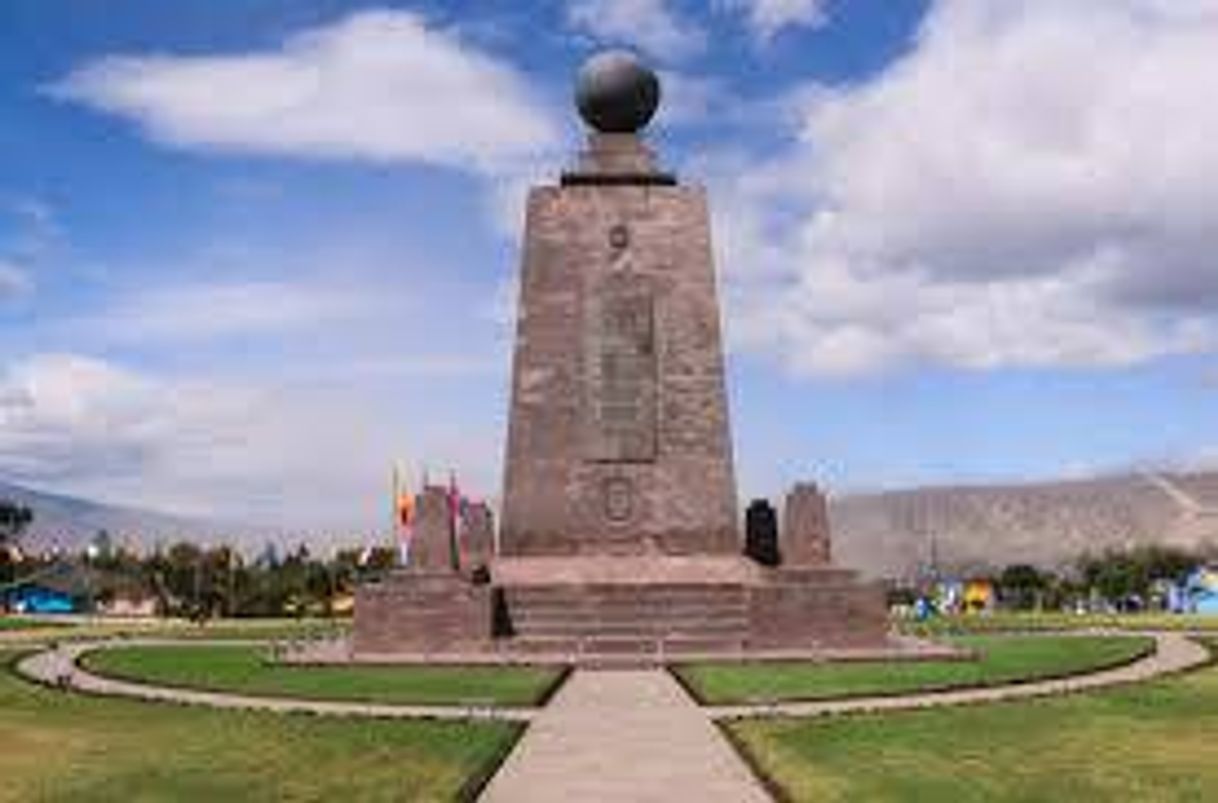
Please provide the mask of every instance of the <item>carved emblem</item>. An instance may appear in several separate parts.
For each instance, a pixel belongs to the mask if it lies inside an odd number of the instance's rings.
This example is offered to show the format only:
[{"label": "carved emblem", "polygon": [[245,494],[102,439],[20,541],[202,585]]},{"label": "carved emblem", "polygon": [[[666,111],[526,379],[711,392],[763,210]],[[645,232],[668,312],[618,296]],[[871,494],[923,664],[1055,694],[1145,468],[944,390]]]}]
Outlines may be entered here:
[{"label": "carved emblem", "polygon": [[605,480],[603,487],[605,516],[612,522],[624,522],[631,518],[633,511],[633,486],[630,480],[624,477],[612,477]]},{"label": "carved emblem", "polygon": [[628,247],[630,240],[629,228],[624,224],[619,223],[611,227],[609,231],[609,244],[614,251],[621,251]]}]

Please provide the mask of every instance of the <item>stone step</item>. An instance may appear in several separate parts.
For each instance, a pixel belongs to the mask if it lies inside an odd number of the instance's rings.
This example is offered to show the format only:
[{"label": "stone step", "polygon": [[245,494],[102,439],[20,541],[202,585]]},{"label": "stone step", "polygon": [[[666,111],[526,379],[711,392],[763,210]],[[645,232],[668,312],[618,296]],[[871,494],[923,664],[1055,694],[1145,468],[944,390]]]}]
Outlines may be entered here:
[{"label": "stone step", "polygon": [[529,595],[519,594],[509,590],[503,594],[506,600],[517,604],[542,607],[571,605],[630,606],[697,607],[722,606],[739,607],[747,606],[749,600],[741,595],[711,595],[697,596],[641,594],[625,595],[568,594],[560,595]]},{"label": "stone step", "polygon": [[513,622],[514,631],[521,635],[537,635],[577,637],[594,635],[643,637],[654,638],[720,636],[738,636],[747,633],[747,622],[693,623],[686,625],[651,625],[647,623],[610,623],[590,621],[571,621],[546,623],[524,622]]},{"label": "stone step", "polygon": [[745,639],[738,637],[676,637],[663,639],[638,637],[605,637],[565,638],[531,635],[514,637],[504,640],[500,647],[503,651],[518,655],[557,656],[565,655],[587,657],[602,656],[606,658],[635,657],[646,659],[651,663],[674,656],[716,653],[732,653],[742,651],[745,647]]},{"label": "stone step", "polygon": [[595,617],[610,619],[643,619],[674,620],[718,618],[745,618],[748,614],[747,606],[642,606],[574,604],[562,606],[552,605],[532,605],[515,603],[508,599],[507,603],[508,611],[515,617],[546,618]]},{"label": "stone step", "polygon": [[723,600],[744,602],[748,596],[741,587],[729,586],[572,586],[507,587],[503,589],[507,596],[526,601],[563,600],[573,599],[630,600],[636,599],[679,600],[694,602]]},{"label": "stone step", "polygon": [[668,655],[693,654],[736,652],[744,650],[745,640],[743,636],[735,638],[683,637],[667,638],[663,640],[663,652]]}]

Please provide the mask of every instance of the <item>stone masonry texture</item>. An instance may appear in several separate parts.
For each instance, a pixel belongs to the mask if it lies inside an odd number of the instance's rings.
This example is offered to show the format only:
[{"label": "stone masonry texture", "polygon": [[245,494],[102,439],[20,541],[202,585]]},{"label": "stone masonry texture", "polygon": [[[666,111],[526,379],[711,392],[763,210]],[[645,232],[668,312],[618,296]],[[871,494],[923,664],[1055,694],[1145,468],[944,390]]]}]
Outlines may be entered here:
[{"label": "stone masonry texture", "polygon": [[507,450],[500,545],[504,555],[649,553],[730,553],[738,550],[736,503],[718,312],[706,199],[701,189],[673,186],[583,185],[534,188],[529,196]]}]

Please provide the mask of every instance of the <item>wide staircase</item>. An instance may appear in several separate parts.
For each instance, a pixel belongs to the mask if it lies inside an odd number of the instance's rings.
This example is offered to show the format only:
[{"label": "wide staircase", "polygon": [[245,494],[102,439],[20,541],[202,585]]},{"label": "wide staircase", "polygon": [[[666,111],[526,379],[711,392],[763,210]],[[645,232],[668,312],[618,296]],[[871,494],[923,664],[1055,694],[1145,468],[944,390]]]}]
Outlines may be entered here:
[{"label": "wide staircase", "polygon": [[749,628],[747,590],[739,583],[562,584],[549,585],[504,586],[500,592],[511,634],[501,642],[515,652],[660,658],[673,655],[731,651],[743,649]]}]

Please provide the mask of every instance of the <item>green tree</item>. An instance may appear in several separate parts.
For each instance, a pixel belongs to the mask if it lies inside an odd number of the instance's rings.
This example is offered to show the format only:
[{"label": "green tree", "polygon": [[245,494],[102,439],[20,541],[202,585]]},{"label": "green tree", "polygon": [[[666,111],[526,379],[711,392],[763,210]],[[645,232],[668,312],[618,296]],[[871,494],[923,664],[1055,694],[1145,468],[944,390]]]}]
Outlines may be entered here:
[{"label": "green tree", "polygon": [[0,500],[0,582],[9,583],[17,576],[17,556],[16,545],[23,533],[33,521],[33,513],[29,508],[8,500]]},{"label": "green tree", "polygon": [[15,543],[34,520],[33,512],[28,507],[9,500],[0,500],[0,546],[7,546]]},{"label": "green tree", "polygon": [[1000,576],[998,585],[1001,598],[1007,604],[1019,610],[1028,610],[1037,606],[1044,590],[1049,584],[1049,577],[1030,564],[1017,564],[1006,567]]}]

